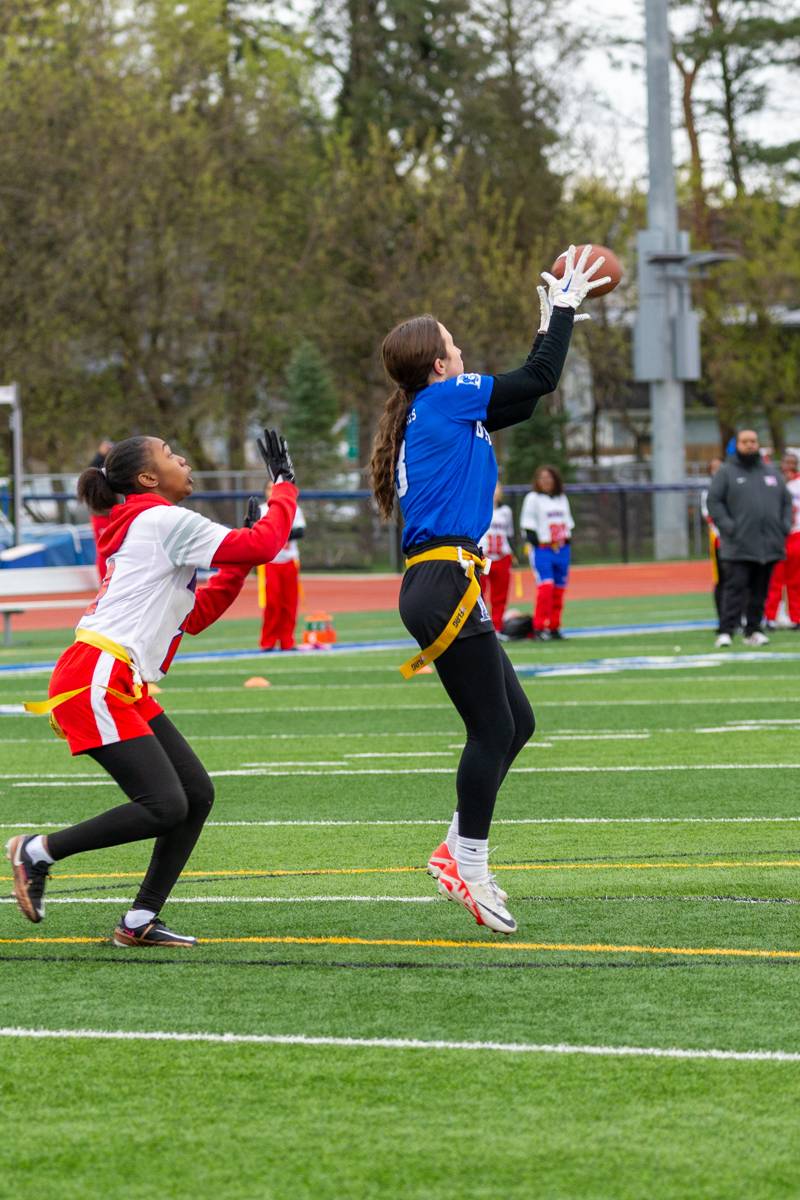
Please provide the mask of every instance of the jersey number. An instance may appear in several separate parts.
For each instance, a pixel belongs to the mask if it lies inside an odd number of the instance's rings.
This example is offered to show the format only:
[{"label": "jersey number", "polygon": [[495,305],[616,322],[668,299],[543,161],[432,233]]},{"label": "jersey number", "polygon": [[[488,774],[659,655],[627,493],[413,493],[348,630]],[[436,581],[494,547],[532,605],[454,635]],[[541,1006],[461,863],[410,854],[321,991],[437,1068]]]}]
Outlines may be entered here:
[{"label": "jersey number", "polygon": [[398,497],[402,498],[408,492],[408,481],[405,457],[406,449],[404,438],[401,446],[396,469],[396,488]]},{"label": "jersey number", "polygon": [[85,611],[84,616],[93,615],[96,611],[99,602],[107,592],[115,567],[115,562],[113,559],[107,566],[105,575],[99,590],[95,598],[90,604]]}]

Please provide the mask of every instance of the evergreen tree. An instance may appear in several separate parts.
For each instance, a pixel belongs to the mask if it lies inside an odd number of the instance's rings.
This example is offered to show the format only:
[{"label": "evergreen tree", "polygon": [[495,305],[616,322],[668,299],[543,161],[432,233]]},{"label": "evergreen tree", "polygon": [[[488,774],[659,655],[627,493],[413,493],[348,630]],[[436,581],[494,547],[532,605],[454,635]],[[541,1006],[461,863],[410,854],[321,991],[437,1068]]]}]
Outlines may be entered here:
[{"label": "evergreen tree", "polygon": [[722,143],[728,175],[738,197],[744,195],[748,181],[748,168],[779,165],[797,159],[800,147],[797,140],[769,145],[746,138],[747,119],[763,111],[776,67],[792,65],[800,53],[800,6],[797,0],[784,0],[779,13],[773,0],[673,0],[673,7],[683,30],[673,38],[673,58],[681,75],[683,116],[691,151],[690,176],[693,195],[694,231],[702,243],[710,234],[703,173],[702,135],[710,129]]},{"label": "evergreen tree", "polygon": [[304,340],[297,345],[290,358],[286,373],[286,414],[283,420],[283,431],[295,460],[300,467],[303,483],[309,485],[321,482],[331,475],[336,463],[336,440],[333,427],[338,415],[338,405],[336,392],[331,375],[319,350],[311,341]]},{"label": "evergreen tree", "polygon": [[515,426],[511,432],[509,449],[501,475],[503,483],[531,485],[535,470],[542,465],[556,466],[565,479],[569,474],[569,463],[565,439],[568,418],[558,404],[551,399],[540,401],[531,419]]},{"label": "evergreen tree", "polygon": [[420,146],[433,130],[440,144],[447,142],[455,106],[467,80],[474,77],[486,60],[486,52],[470,19],[470,0],[339,0],[335,3],[325,0],[314,9],[313,26],[319,51],[337,74],[337,114],[340,122],[348,127],[352,146],[358,154],[367,150],[371,126],[410,146]]},{"label": "evergreen tree", "polygon": [[546,77],[546,58],[558,60],[563,71],[581,42],[572,29],[561,23],[561,14],[546,0],[484,0],[472,8],[486,54],[482,68],[468,77],[460,95],[452,143],[465,154],[465,178],[473,191],[487,182],[501,191],[507,202],[517,205],[516,245],[527,248],[537,235],[553,230],[556,209],[561,195],[561,181],[548,163],[547,153],[558,140],[556,125],[559,103]]}]

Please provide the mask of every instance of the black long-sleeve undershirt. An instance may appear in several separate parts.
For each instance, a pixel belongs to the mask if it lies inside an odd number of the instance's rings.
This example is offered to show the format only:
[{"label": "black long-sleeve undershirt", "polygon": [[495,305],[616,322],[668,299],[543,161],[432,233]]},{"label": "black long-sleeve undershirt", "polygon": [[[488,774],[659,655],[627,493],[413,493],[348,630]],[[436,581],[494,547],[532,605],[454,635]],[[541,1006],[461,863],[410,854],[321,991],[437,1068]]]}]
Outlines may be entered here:
[{"label": "black long-sleeve undershirt", "polygon": [[551,393],[558,384],[569,347],[574,319],[574,311],[570,308],[557,308],[553,309],[547,334],[538,334],[523,366],[513,371],[494,376],[494,383],[484,426],[490,433],[530,419],[541,396]]}]

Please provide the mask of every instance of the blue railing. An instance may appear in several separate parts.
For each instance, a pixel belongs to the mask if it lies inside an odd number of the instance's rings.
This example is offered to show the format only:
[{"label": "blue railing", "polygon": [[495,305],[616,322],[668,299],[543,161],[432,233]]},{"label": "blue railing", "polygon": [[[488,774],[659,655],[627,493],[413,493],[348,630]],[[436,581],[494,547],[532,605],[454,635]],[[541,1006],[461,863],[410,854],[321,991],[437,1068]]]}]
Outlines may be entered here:
[{"label": "blue railing", "polygon": [[[708,485],[708,479],[700,478],[695,480],[669,484],[603,482],[599,483],[565,483],[565,492],[577,494],[639,494],[671,492],[693,493],[704,490]],[[299,494],[303,500],[339,501],[370,500],[373,493],[367,489],[347,490],[301,489]],[[246,500],[255,493],[253,489],[219,490],[209,491],[193,491],[191,500],[215,501],[220,500]],[[54,492],[23,492],[23,502],[76,502],[74,493]],[[510,495],[524,495],[531,490],[530,485],[504,484],[503,491]],[[7,490],[0,490],[0,508],[10,503],[13,494]]]}]

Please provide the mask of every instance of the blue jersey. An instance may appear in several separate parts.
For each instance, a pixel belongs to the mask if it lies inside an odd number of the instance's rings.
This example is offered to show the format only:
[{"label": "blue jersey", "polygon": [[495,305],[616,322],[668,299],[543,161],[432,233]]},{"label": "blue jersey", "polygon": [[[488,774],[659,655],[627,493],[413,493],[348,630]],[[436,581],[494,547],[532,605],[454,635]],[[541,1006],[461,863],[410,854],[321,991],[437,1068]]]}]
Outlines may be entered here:
[{"label": "blue jersey", "polygon": [[442,382],[430,385],[417,394],[408,412],[405,434],[396,465],[396,487],[404,522],[403,549],[440,537],[452,536],[478,542],[492,521],[493,496],[497,480],[497,466],[490,436],[483,424],[494,382],[493,376],[462,374]]}]

